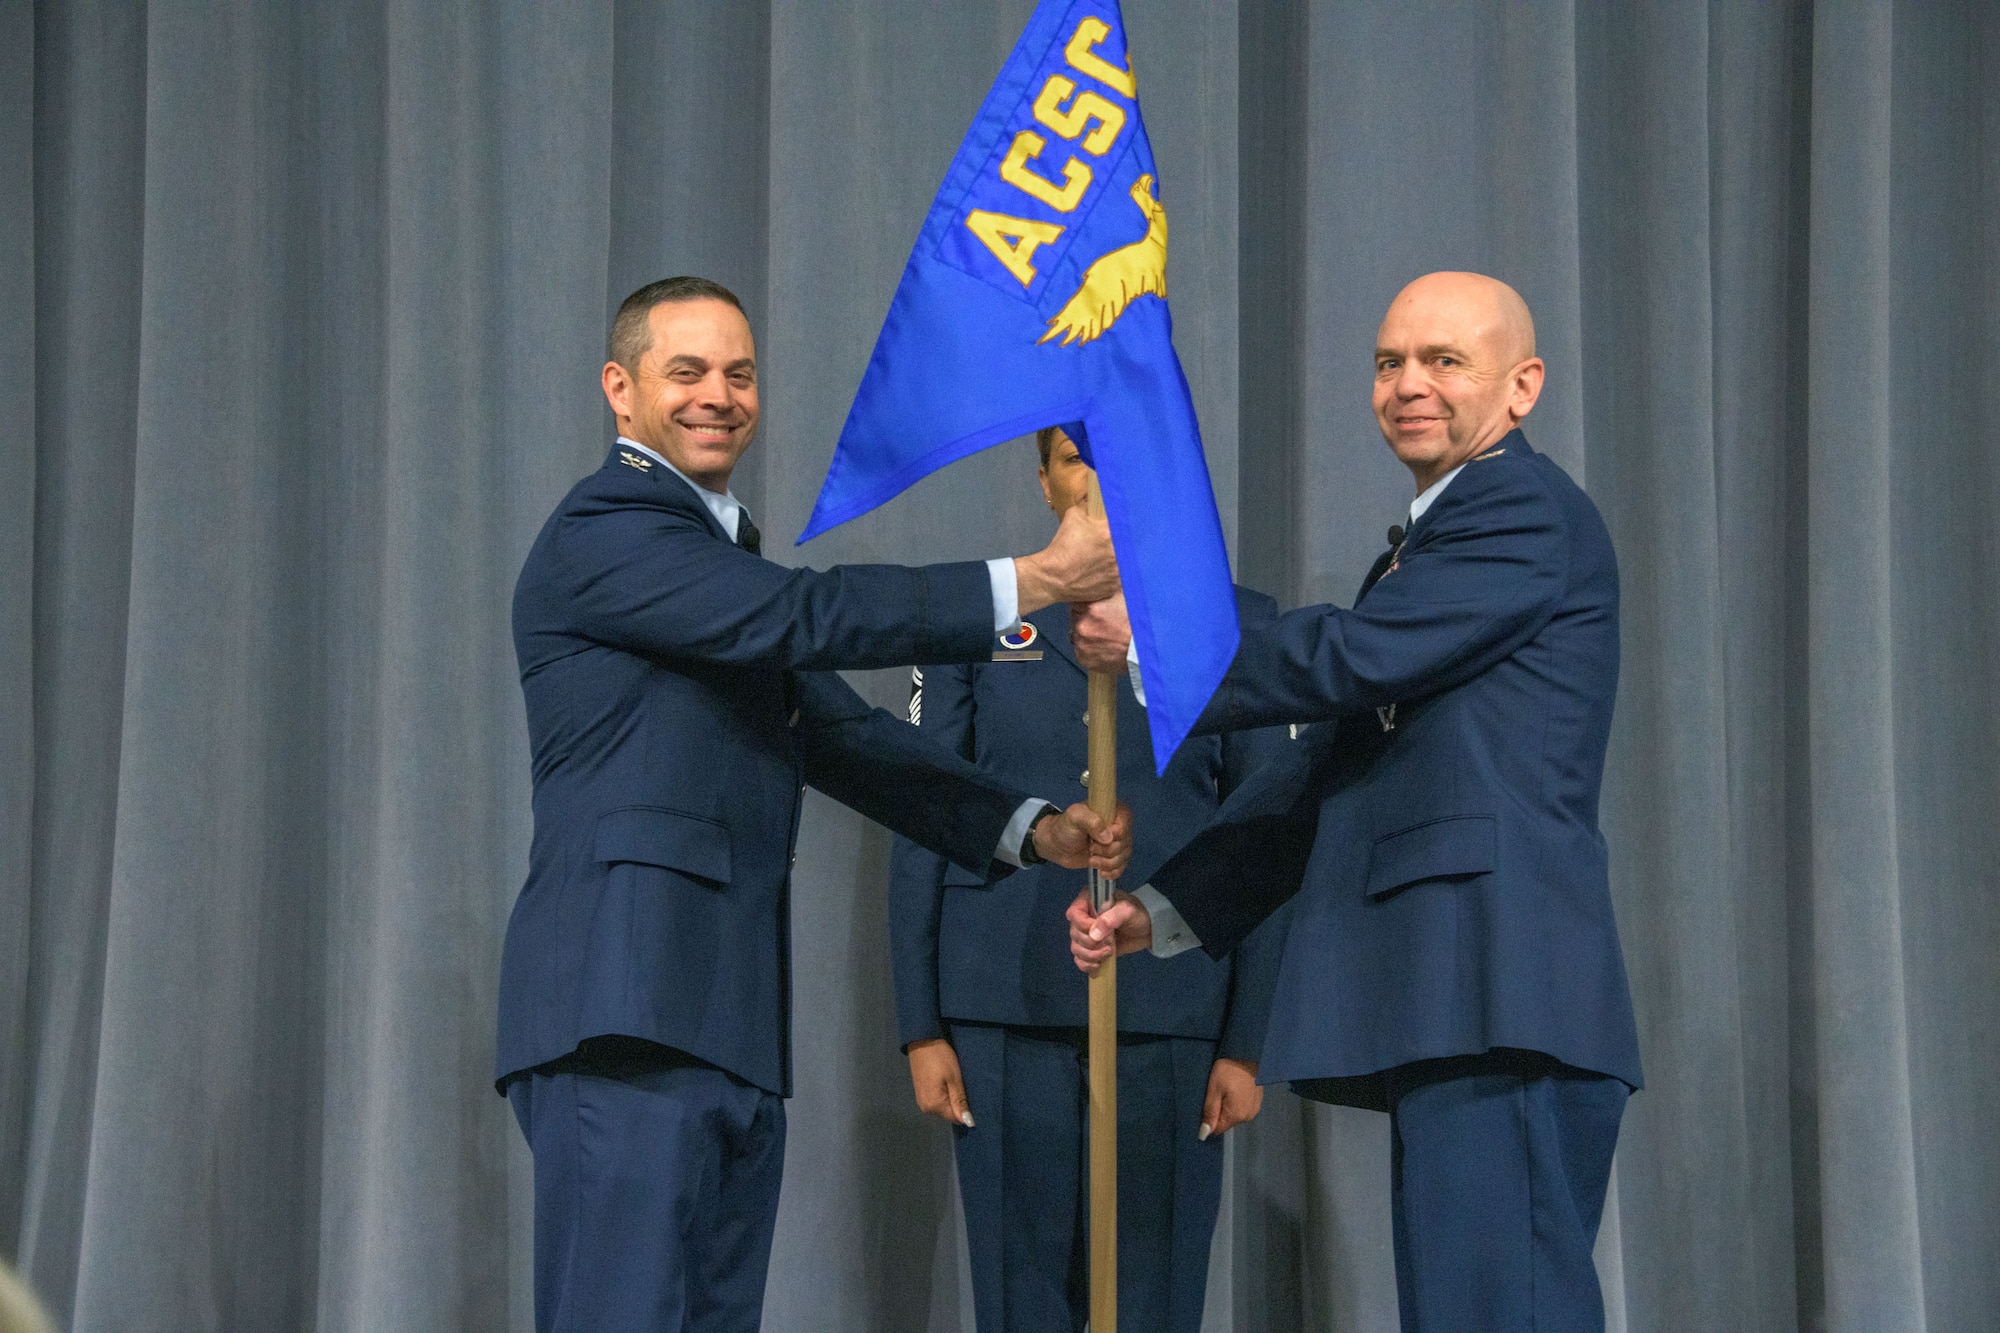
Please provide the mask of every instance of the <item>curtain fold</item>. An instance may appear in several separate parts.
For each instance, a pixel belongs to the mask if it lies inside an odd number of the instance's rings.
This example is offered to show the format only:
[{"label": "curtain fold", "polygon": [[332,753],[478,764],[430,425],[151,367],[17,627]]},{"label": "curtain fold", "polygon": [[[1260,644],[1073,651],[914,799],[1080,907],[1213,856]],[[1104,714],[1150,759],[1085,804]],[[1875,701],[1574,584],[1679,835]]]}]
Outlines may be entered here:
[{"label": "curtain fold", "polygon": [[[35,241],[32,178],[35,77],[32,15],[24,5],[0,9],[0,171],[6,172],[0,191],[0,476],[8,483],[0,493],[0,586],[10,591],[0,599],[0,696],[15,702],[0,710],[0,887],[0,1050],[20,1053],[0,1059],[0,1150],[10,1162],[25,1129],[28,1086],[26,1052],[30,1026],[28,982],[32,921],[28,886],[32,859],[34,750],[35,424]],[[17,1248],[22,1194],[20,1171],[0,1168],[0,1251]]]},{"label": "curtain fold", "polygon": [[[1621,753],[1649,756],[1643,770],[1621,765],[1607,776],[1603,817],[1635,1000],[1649,1089],[1628,1108],[1618,1163],[1618,1221],[1627,1316],[1643,1327],[1733,1327],[1755,1280],[1747,1253],[1749,1161],[1781,1125],[1748,1123],[1737,891],[1729,856],[1735,821],[1728,785],[1728,711],[1716,407],[1717,312],[1737,298],[1716,281],[1710,15],[1692,6],[1620,14],[1587,9],[1578,26],[1579,194],[1592,205],[1583,230],[1585,475],[1619,546],[1623,661],[1613,743]],[[1692,1163],[1660,1140],[1699,1126],[1703,1158]],[[1690,1285],[1648,1258],[1663,1252],[1711,1277]]]},{"label": "curtain fold", "polygon": [[[759,338],[766,425],[737,482],[780,561],[962,559],[1035,549],[1050,531],[1026,441],[970,458],[806,548],[793,548],[900,269],[944,167],[1032,6],[603,0],[571,5],[0,3],[0,1242],[71,1328],[531,1328],[529,1159],[489,1075],[499,943],[528,852],[527,751],[508,628],[514,574],[543,517],[610,439],[596,378],[613,303],[651,277],[700,271],[742,294]],[[1371,337],[1393,292],[1432,268],[1492,271],[1528,298],[1550,378],[1528,433],[1590,489],[1615,534],[1624,585],[1624,671],[1602,809],[1649,1083],[1629,1108],[1598,1253],[1612,1329],[1965,1329],[1998,1323],[2000,958],[2000,431],[2000,11],[1980,2],[1601,5],[1125,0],[1173,233],[1173,311],[1239,576],[1290,604],[1347,600],[1410,494],[1368,411]],[[948,1134],[915,1111],[894,1033],[886,943],[886,834],[815,795],[804,817],[793,905],[797,1080],[766,1327],[971,1329]],[[1207,1328],[1393,1330],[1386,1118],[1270,1092],[1260,1121],[1233,1133]],[[901,704],[907,672],[856,674],[877,703]]]},{"label": "curtain fold", "polygon": [[1892,455],[1894,358],[1891,343],[1891,114],[1894,13],[1886,6],[1826,4],[1815,12],[1808,366],[1807,556],[1812,568],[1807,663],[1817,1067],[1827,1315],[1830,1326],[1917,1330],[1926,1327],[1912,1129],[1908,995],[1902,925],[1895,756]]},{"label": "curtain fold", "polygon": [[30,158],[10,161],[8,216],[33,216],[33,323],[9,326],[32,337],[32,386],[11,377],[8,423],[32,423],[33,450],[11,456],[6,494],[33,497],[31,579],[8,585],[10,614],[28,616],[32,679],[6,696],[8,716],[33,734],[26,826],[9,825],[8,836],[29,846],[27,873],[6,886],[11,900],[26,903],[28,948],[12,985],[25,995],[27,1040],[6,1048],[6,1062],[25,1079],[25,1123],[9,1149],[7,1176],[21,1204],[7,1225],[21,1263],[63,1311],[75,1286],[94,1097],[126,653],[139,345],[136,311],[141,266],[147,69],[145,11],[85,12],[12,7],[9,14],[32,29],[31,103],[17,93],[7,106],[29,122],[8,127],[10,142],[32,142]]}]

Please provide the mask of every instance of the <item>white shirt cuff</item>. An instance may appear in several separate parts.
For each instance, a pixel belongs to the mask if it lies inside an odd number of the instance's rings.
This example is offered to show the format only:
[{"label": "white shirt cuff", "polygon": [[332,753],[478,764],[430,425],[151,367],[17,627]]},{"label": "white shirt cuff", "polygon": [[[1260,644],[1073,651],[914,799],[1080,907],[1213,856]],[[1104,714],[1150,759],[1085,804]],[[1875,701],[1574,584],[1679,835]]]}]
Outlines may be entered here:
[{"label": "white shirt cuff", "polygon": [[995,849],[995,859],[1018,868],[1024,865],[1021,851],[1034,819],[1044,809],[1056,809],[1052,804],[1039,798],[1029,798],[1019,806],[1002,832]]},{"label": "white shirt cuff", "polygon": [[1136,646],[1136,639],[1128,641],[1127,659],[1130,682],[1136,700],[1142,708],[1147,706]]},{"label": "white shirt cuff", "polygon": [[987,560],[993,605],[995,634],[1006,634],[1015,631],[1020,624],[1017,572],[1012,557],[1003,557]]},{"label": "white shirt cuff", "polygon": [[1170,902],[1152,885],[1146,884],[1133,891],[1133,896],[1146,908],[1150,918],[1152,931],[1151,953],[1156,957],[1167,958],[1200,946],[1201,942]]}]

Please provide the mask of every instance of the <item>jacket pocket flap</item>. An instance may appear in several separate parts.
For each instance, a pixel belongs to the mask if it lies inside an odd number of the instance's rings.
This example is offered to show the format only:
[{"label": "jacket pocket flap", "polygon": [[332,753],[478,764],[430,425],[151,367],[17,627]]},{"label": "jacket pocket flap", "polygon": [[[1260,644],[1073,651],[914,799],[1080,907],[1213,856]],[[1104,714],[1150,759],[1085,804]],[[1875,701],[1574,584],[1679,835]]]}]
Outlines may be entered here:
[{"label": "jacket pocket flap", "polygon": [[1376,839],[1371,849],[1365,887],[1366,896],[1375,897],[1423,880],[1488,873],[1494,869],[1496,845],[1496,821],[1492,815],[1466,815],[1441,818]]},{"label": "jacket pocket flap", "polygon": [[731,871],[730,833],[724,824],[661,807],[628,807],[607,812],[597,821],[594,837],[594,857],[602,863],[631,862],[663,867],[717,883],[729,883]]}]

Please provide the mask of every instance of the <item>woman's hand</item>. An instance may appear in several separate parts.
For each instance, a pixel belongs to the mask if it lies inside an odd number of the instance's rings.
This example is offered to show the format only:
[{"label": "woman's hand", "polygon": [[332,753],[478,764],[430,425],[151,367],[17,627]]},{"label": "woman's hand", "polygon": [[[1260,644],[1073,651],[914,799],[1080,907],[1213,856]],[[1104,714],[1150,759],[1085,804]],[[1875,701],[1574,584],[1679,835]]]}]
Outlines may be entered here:
[{"label": "woman's hand", "polygon": [[916,1102],[923,1112],[953,1124],[971,1128],[974,1124],[967,1100],[960,1066],[953,1048],[946,1039],[936,1038],[912,1043],[907,1052]]},{"label": "woman's hand", "polygon": [[1260,1111],[1263,1097],[1262,1089],[1257,1082],[1257,1062],[1223,1058],[1215,1061],[1211,1071],[1198,1138],[1203,1140],[1254,1119]]}]

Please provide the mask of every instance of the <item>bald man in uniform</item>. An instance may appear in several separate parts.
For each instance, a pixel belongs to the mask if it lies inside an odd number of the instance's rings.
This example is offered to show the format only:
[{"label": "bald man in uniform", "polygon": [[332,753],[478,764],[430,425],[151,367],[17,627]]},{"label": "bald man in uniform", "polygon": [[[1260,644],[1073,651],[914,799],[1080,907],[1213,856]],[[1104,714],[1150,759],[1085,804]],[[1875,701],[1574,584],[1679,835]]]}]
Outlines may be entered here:
[{"label": "bald man in uniform", "polygon": [[[1391,1114],[1393,1243],[1404,1330],[1572,1330],[1604,1327],[1592,1254],[1624,1101],[1642,1083],[1635,1029],[1611,902],[1597,803],[1619,669],[1618,580],[1610,537],[1591,499],[1520,431],[1545,377],[1526,304],[1505,284],[1479,274],[1436,273],[1413,282],[1393,300],[1378,334],[1373,401],[1381,431],[1418,492],[1350,609],[1311,606],[1243,631],[1242,648],[1196,731],[1311,720],[1301,740],[1239,788],[1198,838],[1097,918],[1082,898],[1070,910],[1072,953],[1087,972],[1116,950],[1229,952],[1258,922],[1296,895],[1259,1074],[1312,1098]],[[1085,665],[1114,670],[1128,657],[1129,631],[1117,600],[1080,612],[1072,634]]]}]

